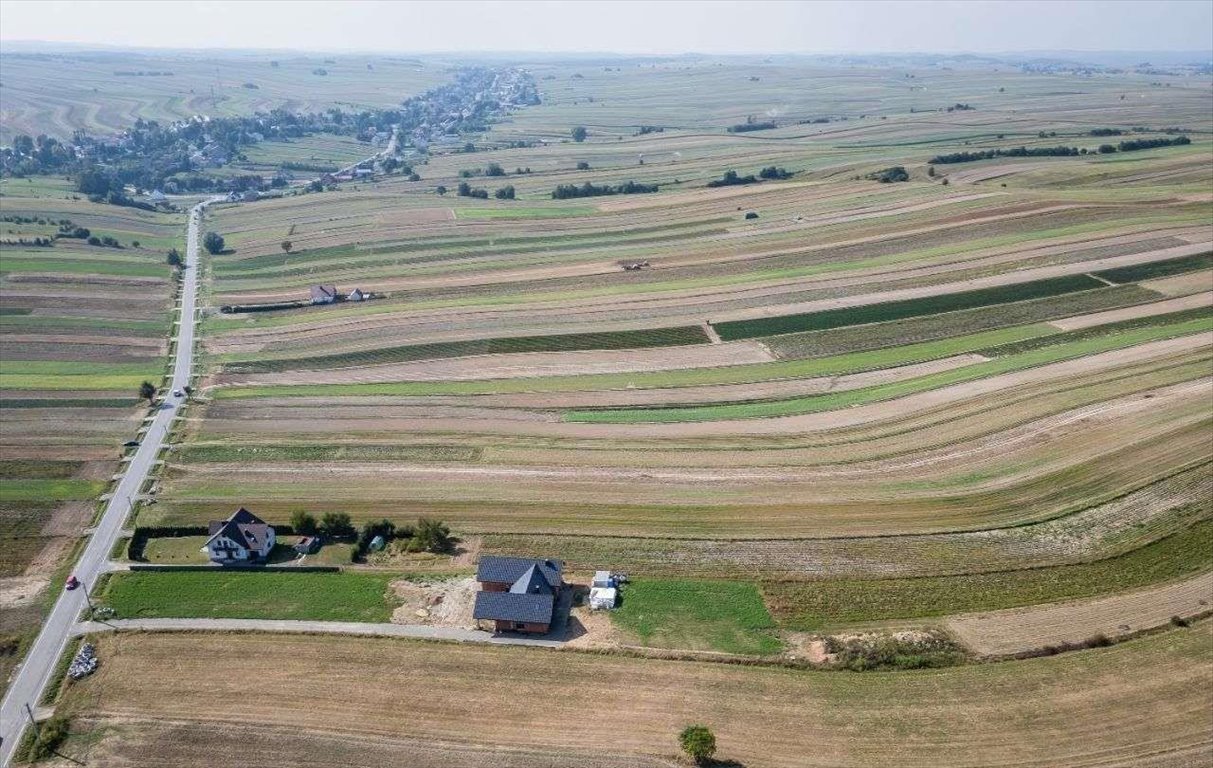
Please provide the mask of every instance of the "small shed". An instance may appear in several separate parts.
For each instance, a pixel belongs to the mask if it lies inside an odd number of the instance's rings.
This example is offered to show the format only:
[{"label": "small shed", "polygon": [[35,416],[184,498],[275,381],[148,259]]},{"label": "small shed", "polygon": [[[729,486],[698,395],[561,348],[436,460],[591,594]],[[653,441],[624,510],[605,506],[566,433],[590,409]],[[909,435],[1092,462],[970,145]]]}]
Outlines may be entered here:
[{"label": "small shed", "polygon": [[369,542],[368,549],[373,552],[381,551],[386,546],[386,541],[382,535],[377,535]]},{"label": "small shed", "polygon": [[293,548],[296,553],[303,555],[315,553],[320,547],[320,542],[318,537],[314,536],[304,536],[295,544]]},{"label": "small shed", "polygon": [[616,587],[616,581],[613,574],[610,571],[596,570],[591,584],[591,588],[612,588]]}]

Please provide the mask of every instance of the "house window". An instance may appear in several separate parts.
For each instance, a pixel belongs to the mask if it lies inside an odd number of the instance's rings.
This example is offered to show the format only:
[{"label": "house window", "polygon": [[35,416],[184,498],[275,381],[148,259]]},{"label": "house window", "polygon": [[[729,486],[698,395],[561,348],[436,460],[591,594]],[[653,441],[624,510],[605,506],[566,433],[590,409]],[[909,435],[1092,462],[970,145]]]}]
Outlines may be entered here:
[{"label": "house window", "polygon": [[514,629],[517,630],[525,630],[526,626],[525,623],[516,622],[514,625]]}]

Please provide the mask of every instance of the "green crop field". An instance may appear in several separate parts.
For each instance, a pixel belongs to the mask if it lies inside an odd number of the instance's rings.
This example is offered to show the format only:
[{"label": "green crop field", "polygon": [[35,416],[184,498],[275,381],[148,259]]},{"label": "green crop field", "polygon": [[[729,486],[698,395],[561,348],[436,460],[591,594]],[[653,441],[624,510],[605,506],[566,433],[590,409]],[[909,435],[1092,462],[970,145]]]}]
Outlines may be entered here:
[{"label": "green crop field", "polygon": [[394,605],[387,595],[389,581],[399,577],[377,574],[351,573],[261,573],[209,571],[136,572],[112,575],[100,595],[100,600],[122,618],[169,617],[214,617],[379,622],[387,621]]},{"label": "green crop field", "polygon": [[635,636],[644,645],[655,647],[716,651],[747,654],[769,654],[780,650],[781,643],[770,631],[775,625],[763,604],[760,594],[754,585],[742,583],[675,580],[659,581],[646,579],[631,582],[622,589],[622,606],[610,615],[616,626]]}]

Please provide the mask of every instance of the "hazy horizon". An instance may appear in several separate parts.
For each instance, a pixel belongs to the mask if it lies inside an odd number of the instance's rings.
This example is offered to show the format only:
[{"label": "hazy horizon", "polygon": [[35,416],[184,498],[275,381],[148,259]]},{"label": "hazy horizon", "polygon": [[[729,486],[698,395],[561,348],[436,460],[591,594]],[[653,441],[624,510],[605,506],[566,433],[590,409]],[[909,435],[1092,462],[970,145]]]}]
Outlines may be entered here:
[{"label": "hazy horizon", "polygon": [[1129,53],[1213,53],[1213,3],[1201,0],[1009,2],[994,0],[919,2],[736,2],[729,0],[698,2],[568,2],[467,0],[463,2],[384,2],[380,0],[281,2],[129,2],[0,0],[0,44],[93,47],[101,49],[360,52],[428,54],[487,53],[639,55],[934,54]]}]

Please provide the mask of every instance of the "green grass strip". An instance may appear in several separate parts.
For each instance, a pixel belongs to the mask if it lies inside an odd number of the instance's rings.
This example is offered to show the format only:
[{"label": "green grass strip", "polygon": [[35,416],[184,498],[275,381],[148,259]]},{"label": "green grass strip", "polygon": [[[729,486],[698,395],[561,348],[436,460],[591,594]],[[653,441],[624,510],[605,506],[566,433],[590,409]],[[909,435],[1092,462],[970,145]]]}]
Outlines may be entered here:
[{"label": "green grass strip", "polygon": [[155,383],[160,374],[134,375],[63,375],[17,374],[0,373],[0,389],[57,391],[78,390],[128,390],[132,393],[136,393],[142,381],[151,378]]},{"label": "green grass strip", "polygon": [[277,372],[304,369],[308,370],[479,355],[527,352],[557,352],[602,349],[627,349],[704,344],[710,343],[701,326],[684,326],[680,327],[623,331],[478,339],[393,347],[313,357],[276,359],[231,363],[226,368],[232,372]]},{"label": "green grass strip", "polygon": [[842,308],[817,312],[747,320],[712,323],[723,340],[737,340],[814,330],[819,330],[894,320],[1078,292],[1103,287],[1103,283],[1086,275],[1070,275],[1060,277],[955,293],[941,294],[912,299]]},{"label": "green grass strip", "polygon": [[0,479],[0,502],[16,501],[63,500],[80,500],[93,498],[100,494],[106,485],[104,481],[75,480],[71,479],[26,479]]},{"label": "green grass strip", "polygon": [[1054,345],[909,380],[842,392],[785,400],[753,402],[693,407],[646,408],[566,411],[563,417],[565,421],[595,423],[690,422],[800,415],[838,409],[902,397],[951,385],[1166,338],[1213,331],[1213,319],[1204,318],[1171,325],[1144,328]]},{"label": "green grass strip", "polygon": [[1125,283],[1146,280],[1213,268],[1213,251],[1200,254],[1100,271],[1092,274],[1114,283]]},{"label": "green grass strip", "polygon": [[1086,563],[1013,571],[952,576],[887,579],[858,579],[763,583],[765,601],[781,627],[810,631],[848,623],[929,617],[979,611],[989,611],[1114,593],[1192,575],[1213,567],[1213,520],[1203,520],[1180,532],[1120,556]]},{"label": "green grass strip", "polygon": [[467,462],[479,460],[482,451],[479,447],[434,445],[280,445],[265,444],[243,445],[220,444],[185,445],[173,451],[173,462],[189,462],[212,463],[256,461],[422,461]]}]

